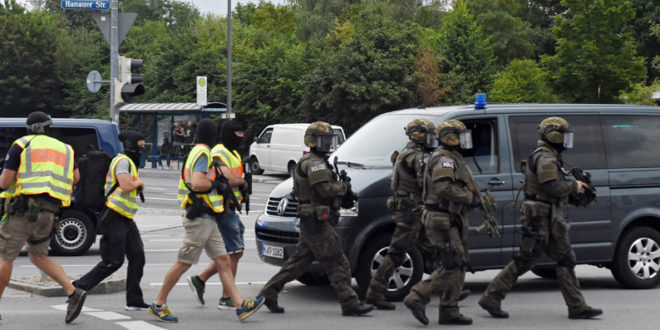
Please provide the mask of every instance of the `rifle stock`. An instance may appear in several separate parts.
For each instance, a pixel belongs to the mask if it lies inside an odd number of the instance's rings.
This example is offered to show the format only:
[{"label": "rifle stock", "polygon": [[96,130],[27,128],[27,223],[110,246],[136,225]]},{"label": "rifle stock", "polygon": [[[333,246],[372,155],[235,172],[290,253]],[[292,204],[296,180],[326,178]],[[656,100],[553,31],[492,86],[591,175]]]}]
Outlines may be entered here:
[{"label": "rifle stock", "polygon": [[495,201],[490,192],[491,191],[486,190],[484,194],[479,194],[481,201],[480,206],[486,218],[483,224],[477,228],[477,232],[481,232],[486,231],[490,237],[500,237],[501,234],[498,225],[496,218],[493,214],[496,209],[496,205]]}]

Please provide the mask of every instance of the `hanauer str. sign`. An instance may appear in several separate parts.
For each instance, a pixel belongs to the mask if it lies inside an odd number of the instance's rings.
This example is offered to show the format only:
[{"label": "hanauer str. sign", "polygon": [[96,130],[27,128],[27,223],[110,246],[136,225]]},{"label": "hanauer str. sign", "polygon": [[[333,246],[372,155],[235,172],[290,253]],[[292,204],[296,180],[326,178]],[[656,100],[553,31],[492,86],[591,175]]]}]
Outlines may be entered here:
[{"label": "hanauer str. sign", "polygon": [[62,0],[61,3],[61,9],[77,9],[98,10],[110,10],[110,1],[82,1]]}]

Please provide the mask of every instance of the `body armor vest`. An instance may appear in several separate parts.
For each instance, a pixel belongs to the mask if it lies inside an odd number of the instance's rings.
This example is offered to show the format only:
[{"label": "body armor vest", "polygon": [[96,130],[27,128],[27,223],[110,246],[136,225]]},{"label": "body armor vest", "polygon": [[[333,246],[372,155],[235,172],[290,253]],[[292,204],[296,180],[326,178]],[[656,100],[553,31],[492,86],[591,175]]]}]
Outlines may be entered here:
[{"label": "body armor vest", "polygon": [[422,147],[412,142],[408,142],[406,146],[398,156],[394,165],[391,187],[397,196],[402,197],[409,197],[415,200],[420,200],[423,191],[423,179],[425,164],[430,155],[424,151]]}]

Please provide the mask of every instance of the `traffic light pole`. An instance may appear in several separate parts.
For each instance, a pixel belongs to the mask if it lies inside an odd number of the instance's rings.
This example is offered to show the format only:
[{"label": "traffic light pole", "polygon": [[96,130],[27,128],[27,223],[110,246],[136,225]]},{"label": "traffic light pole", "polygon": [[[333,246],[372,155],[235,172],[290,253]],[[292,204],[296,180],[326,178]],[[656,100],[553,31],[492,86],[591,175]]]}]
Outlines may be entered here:
[{"label": "traffic light pole", "polygon": [[227,119],[231,118],[232,106],[232,28],[231,11],[232,9],[231,4],[231,0],[228,0],[227,23],[228,21],[227,48],[227,109]]},{"label": "traffic light pole", "polygon": [[118,47],[119,43],[118,10],[118,0],[111,0],[111,10],[110,8],[111,16],[110,41],[110,121],[119,125],[119,115],[118,110],[115,106],[115,83],[118,77]]}]

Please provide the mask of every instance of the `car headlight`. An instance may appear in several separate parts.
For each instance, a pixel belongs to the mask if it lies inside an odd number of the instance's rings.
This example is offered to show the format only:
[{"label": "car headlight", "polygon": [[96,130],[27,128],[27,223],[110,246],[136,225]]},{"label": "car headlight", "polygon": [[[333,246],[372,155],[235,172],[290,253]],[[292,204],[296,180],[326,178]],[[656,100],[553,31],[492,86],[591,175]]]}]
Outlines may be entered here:
[{"label": "car headlight", "polygon": [[352,208],[345,209],[347,208],[340,208],[339,213],[340,216],[350,216],[357,217],[358,215],[358,203],[357,200]]}]

